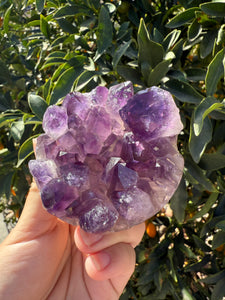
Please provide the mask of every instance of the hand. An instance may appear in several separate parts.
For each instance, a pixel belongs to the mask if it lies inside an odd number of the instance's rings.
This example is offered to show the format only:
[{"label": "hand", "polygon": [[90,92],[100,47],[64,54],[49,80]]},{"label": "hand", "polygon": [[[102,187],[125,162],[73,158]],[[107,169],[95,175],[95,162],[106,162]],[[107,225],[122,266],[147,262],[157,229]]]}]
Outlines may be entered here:
[{"label": "hand", "polygon": [[37,300],[51,299],[58,300],[66,299],[85,300],[110,300],[119,299],[122,292],[134,269],[135,263],[135,253],[134,248],[140,241],[144,232],[144,224],[138,225],[128,230],[115,233],[111,232],[103,234],[92,234],[84,232],[80,227],[75,227],[68,224],[49,214],[42,206],[39,192],[34,182],[29,192],[23,212],[16,226],[5,240],[0,246],[0,291],[1,299],[18,300],[24,300],[28,299]]}]

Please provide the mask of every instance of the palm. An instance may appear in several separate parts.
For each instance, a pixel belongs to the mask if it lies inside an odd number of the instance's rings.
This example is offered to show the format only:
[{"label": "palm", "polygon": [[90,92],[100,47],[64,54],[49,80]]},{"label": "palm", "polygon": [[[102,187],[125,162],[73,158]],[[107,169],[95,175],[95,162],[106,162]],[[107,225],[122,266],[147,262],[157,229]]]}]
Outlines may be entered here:
[{"label": "palm", "polygon": [[[114,288],[113,281],[109,280],[103,281],[96,281],[90,278],[87,274],[84,267],[84,259],[83,255],[75,245],[74,240],[74,232],[75,228],[66,224],[58,224],[53,231],[46,233],[46,238],[49,242],[44,245],[46,249],[54,254],[60,244],[60,249],[58,249],[57,256],[55,256],[55,264],[48,263],[48,261],[42,263],[46,266],[49,273],[49,280],[47,283],[45,278],[41,277],[41,274],[35,274],[40,282],[40,277],[44,280],[39,284],[43,287],[46,285],[43,299],[49,297],[49,299],[94,299],[92,300],[107,299],[105,295],[110,295],[109,299],[118,299],[119,297]],[[58,240],[55,239],[56,235]]]},{"label": "palm", "polygon": [[[113,268],[117,270],[102,276],[103,280],[99,281],[93,279],[87,274],[85,264],[86,255],[85,248],[76,236],[74,241],[74,237],[75,227],[63,222],[47,213],[42,207],[38,191],[35,186],[31,191],[27,200],[24,211],[16,227],[0,247],[0,256],[4,257],[4,261],[0,259],[0,268],[1,276],[7,280],[0,280],[0,294],[6,299],[20,299],[24,300],[29,299],[70,299],[97,300],[101,299],[110,300],[118,299],[122,291],[132,272],[134,261],[134,256],[131,252],[131,245],[139,242],[143,233],[143,226],[130,230],[130,234],[126,233],[111,233],[103,239],[102,243],[102,249],[109,247],[115,249],[122,245],[122,250],[116,257],[113,262]],[[101,248],[92,248],[98,252]],[[128,252],[124,251],[125,247]]]}]

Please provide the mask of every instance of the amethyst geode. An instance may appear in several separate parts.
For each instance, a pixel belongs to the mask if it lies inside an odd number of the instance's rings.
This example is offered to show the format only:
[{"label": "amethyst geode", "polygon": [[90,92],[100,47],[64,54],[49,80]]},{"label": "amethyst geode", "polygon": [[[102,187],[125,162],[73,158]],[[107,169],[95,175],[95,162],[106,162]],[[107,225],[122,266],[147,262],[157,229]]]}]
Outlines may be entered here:
[{"label": "amethyst geode", "polygon": [[168,202],[179,184],[183,170],[183,159],[176,147],[177,137],[182,128],[179,112],[170,93],[157,87],[153,87],[134,94],[131,82],[126,82],[109,88],[99,86],[89,93],[74,92],[67,95],[61,106],[53,105],[46,110],[43,120],[43,128],[45,132],[37,138],[36,153],[36,160],[29,161],[29,168],[40,190],[43,204],[49,213],[73,225],[80,225],[83,230],[93,233],[122,230],[142,222],[156,213]]}]

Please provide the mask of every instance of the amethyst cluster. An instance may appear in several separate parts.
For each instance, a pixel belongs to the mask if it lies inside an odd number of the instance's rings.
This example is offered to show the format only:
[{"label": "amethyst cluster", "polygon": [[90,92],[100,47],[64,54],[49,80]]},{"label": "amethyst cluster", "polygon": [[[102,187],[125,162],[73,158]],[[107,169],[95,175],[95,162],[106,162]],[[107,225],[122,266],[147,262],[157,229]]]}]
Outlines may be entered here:
[{"label": "amethyst cluster", "polygon": [[126,82],[108,88],[99,86],[89,93],[74,92],[67,95],[61,106],[53,105],[46,110],[43,120],[44,133],[37,138],[36,153],[36,160],[29,161],[29,168],[40,190],[43,204],[49,213],[73,225],[80,225],[83,230],[93,233],[122,230],[144,221],[160,210],[169,200],[178,186],[183,170],[183,159],[176,147],[177,137],[182,128],[179,112],[170,93],[157,87],[152,87],[134,94],[131,82]]}]

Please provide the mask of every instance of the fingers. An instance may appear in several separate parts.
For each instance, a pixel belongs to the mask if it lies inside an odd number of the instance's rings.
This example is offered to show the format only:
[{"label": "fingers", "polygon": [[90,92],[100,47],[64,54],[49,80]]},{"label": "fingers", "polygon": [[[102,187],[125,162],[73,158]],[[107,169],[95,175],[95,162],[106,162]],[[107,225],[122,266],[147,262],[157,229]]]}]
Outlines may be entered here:
[{"label": "fingers", "polygon": [[135,264],[135,254],[134,247],[141,241],[145,228],[145,224],[141,224],[120,232],[111,232],[103,234],[93,234],[85,232],[79,227],[76,228],[74,236],[75,238],[75,243],[81,252],[87,255],[85,262],[85,267],[86,271],[91,278],[95,280],[102,280],[113,279],[114,285],[120,290],[122,289],[133,272]]},{"label": "fingers", "polygon": [[33,182],[29,191],[23,211],[16,227],[12,230],[10,234],[6,240],[7,243],[12,243],[10,242],[17,243],[23,240],[29,240],[41,235],[47,231],[51,231],[55,227],[58,219],[51,215],[43,208],[41,200],[39,191],[35,183]]},{"label": "fingers", "polygon": [[79,227],[78,226],[75,232],[75,242],[80,251],[84,253],[94,253],[118,243],[125,243],[130,244],[133,248],[137,246],[140,242],[144,233],[145,229],[145,224],[143,223],[130,228],[130,229],[118,232],[108,232],[104,234],[96,234],[88,233],[84,231]]},{"label": "fingers", "polygon": [[117,277],[122,278],[121,276],[126,276],[127,281],[132,274],[134,270],[135,262],[135,252],[132,246],[128,244],[123,243],[119,243],[112,246],[94,254],[89,255],[86,259],[85,264],[85,268],[88,275],[92,278],[96,280],[100,280],[113,279]]}]

